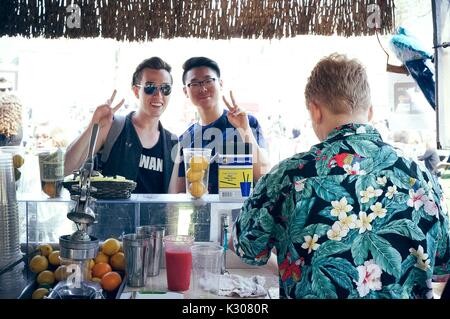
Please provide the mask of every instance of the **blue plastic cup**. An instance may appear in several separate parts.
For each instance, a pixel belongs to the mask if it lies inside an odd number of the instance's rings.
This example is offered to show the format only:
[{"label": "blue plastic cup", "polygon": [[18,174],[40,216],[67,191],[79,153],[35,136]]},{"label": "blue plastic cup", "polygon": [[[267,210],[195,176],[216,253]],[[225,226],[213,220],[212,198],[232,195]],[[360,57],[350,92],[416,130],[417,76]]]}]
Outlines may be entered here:
[{"label": "blue plastic cup", "polygon": [[250,194],[251,186],[251,182],[240,182],[241,195],[244,197],[248,197]]}]

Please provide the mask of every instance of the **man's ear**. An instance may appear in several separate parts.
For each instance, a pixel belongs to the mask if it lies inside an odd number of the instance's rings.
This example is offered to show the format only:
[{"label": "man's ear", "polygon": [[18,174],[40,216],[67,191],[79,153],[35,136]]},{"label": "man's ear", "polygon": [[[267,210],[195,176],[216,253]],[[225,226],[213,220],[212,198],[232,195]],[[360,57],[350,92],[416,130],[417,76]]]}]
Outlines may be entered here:
[{"label": "man's ear", "polygon": [[132,89],[134,94],[137,99],[139,99],[139,90],[140,88],[136,86],[132,86],[134,87]]},{"label": "man's ear", "polygon": [[186,86],[183,86],[183,91],[186,97],[189,98],[189,95],[188,97]]},{"label": "man's ear", "polygon": [[370,105],[368,111],[368,121],[370,122],[372,120],[373,116],[373,109],[372,105]]},{"label": "man's ear", "polygon": [[319,105],[314,102],[310,102],[309,104],[309,108],[311,116],[311,120],[316,124],[320,124],[323,118],[323,113]]},{"label": "man's ear", "polygon": [[221,91],[223,88],[223,83],[222,79],[219,79],[219,84]]}]

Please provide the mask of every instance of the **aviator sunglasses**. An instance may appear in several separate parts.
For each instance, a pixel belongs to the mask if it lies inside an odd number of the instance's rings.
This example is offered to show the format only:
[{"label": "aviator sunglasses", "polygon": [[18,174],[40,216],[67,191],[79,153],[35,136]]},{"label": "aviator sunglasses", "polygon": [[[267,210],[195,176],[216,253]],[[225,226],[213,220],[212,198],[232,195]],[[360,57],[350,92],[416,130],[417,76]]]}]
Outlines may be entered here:
[{"label": "aviator sunglasses", "polygon": [[135,85],[138,87],[143,87],[144,91],[147,95],[152,95],[156,93],[158,89],[164,96],[167,96],[171,94],[171,85],[169,84],[162,84],[159,86],[158,86],[154,84],[148,84],[144,86],[142,85]]}]

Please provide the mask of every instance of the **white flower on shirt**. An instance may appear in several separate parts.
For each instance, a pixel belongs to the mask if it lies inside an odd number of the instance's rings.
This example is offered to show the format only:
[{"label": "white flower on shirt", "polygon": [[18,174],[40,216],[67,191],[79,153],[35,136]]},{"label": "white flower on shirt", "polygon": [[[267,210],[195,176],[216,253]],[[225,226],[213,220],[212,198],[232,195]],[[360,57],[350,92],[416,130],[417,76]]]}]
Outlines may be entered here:
[{"label": "white flower on shirt", "polygon": [[427,214],[431,216],[434,216],[438,217],[438,208],[436,204],[433,199],[428,199],[424,204],[424,209]]},{"label": "white flower on shirt", "polygon": [[384,208],[383,208],[381,203],[379,202],[378,202],[374,204],[376,205],[371,205],[370,207],[376,217],[380,218],[384,218],[386,215],[387,210]]},{"label": "white flower on shirt", "polygon": [[365,126],[361,126],[356,129],[356,134],[362,134],[366,133],[366,129]]},{"label": "white flower on shirt", "polygon": [[382,190],[380,189],[375,189],[371,186],[370,186],[364,191],[360,191],[361,201],[361,203],[365,203],[369,202],[370,199],[376,196],[377,197],[381,195],[382,194]]},{"label": "white flower on shirt", "polygon": [[331,213],[332,216],[338,216],[342,213],[346,213],[352,210],[353,208],[353,206],[349,205],[346,198],[344,197],[343,197],[338,201],[332,201],[331,203],[333,208],[330,213]]},{"label": "white flower on shirt", "polygon": [[385,197],[390,198],[388,199],[392,199],[394,195],[398,193],[397,188],[397,186],[395,185],[388,187],[388,191],[386,192]]},{"label": "white flower on shirt", "polygon": [[296,192],[300,192],[304,189],[305,185],[306,178],[301,180],[295,181],[294,185]]},{"label": "white flower on shirt", "polygon": [[347,230],[356,228],[357,227],[356,223],[357,217],[355,214],[352,214],[348,216],[344,213],[341,213],[339,216],[339,222],[342,228],[346,228]]},{"label": "white flower on shirt", "polygon": [[357,229],[358,227],[359,229],[359,234],[361,234],[365,232],[366,230],[370,231],[372,230],[372,226],[371,223],[375,217],[374,214],[370,214],[367,216],[366,212],[362,211],[359,214],[359,218],[356,222]]},{"label": "white flower on shirt", "polygon": [[335,222],[330,230],[327,231],[327,236],[330,240],[334,240],[339,241],[348,234],[348,228],[343,227],[340,222]]},{"label": "white flower on shirt", "polygon": [[360,297],[363,297],[370,293],[371,290],[381,290],[382,286],[381,280],[380,280],[382,272],[381,268],[375,263],[373,259],[370,260],[363,263],[365,264],[357,267],[358,275],[358,281],[353,281],[356,283],[358,292]]},{"label": "white flower on shirt", "polygon": [[317,250],[319,247],[321,245],[316,243],[318,239],[319,238],[317,234],[314,234],[313,237],[309,236],[310,235],[304,236],[304,238],[305,242],[301,245],[302,248],[307,249],[308,249],[308,254],[311,253],[312,250]]},{"label": "white flower on shirt", "polygon": [[387,177],[385,176],[381,177],[378,177],[376,182],[378,182],[376,183],[382,186],[385,186],[387,182]]},{"label": "white flower on shirt", "polygon": [[413,189],[409,189],[409,195],[410,197],[407,202],[407,205],[414,208],[417,211],[421,208],[428,199],[427,195],[425,195],[425,192],[423,188],[419,188],[416,193]]}]

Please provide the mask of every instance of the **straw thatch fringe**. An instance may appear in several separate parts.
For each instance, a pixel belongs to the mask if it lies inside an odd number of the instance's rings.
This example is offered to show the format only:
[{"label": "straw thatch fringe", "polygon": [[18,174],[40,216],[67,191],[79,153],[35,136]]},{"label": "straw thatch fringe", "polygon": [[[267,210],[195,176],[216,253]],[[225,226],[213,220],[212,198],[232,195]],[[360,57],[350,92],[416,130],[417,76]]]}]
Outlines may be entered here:
[{"label": "straw thatch fringe", "polygon": [[[375,34],[376,29],[367,24],[373,11],[368,11],[368,6],[376,3],[379,7],[381,25],[377,31],[382,34],[392,32],[394,28],[394,0],[227,0],[61,0],[12,0],[2,2],[0,13],[0,35],[55,38],[62,37],[74,38],[89,37],[100,37],[131,41],[146,41],[158,38],[190,37],[214,39],[245,38],[262,38],[267,39],[289,37],[306,34],[313,35],[325,35],[358,36]],[[67,5],[76,4],[81,10],[81,28],[67,28],[67,21],[71,13],[66,11]]]}]

